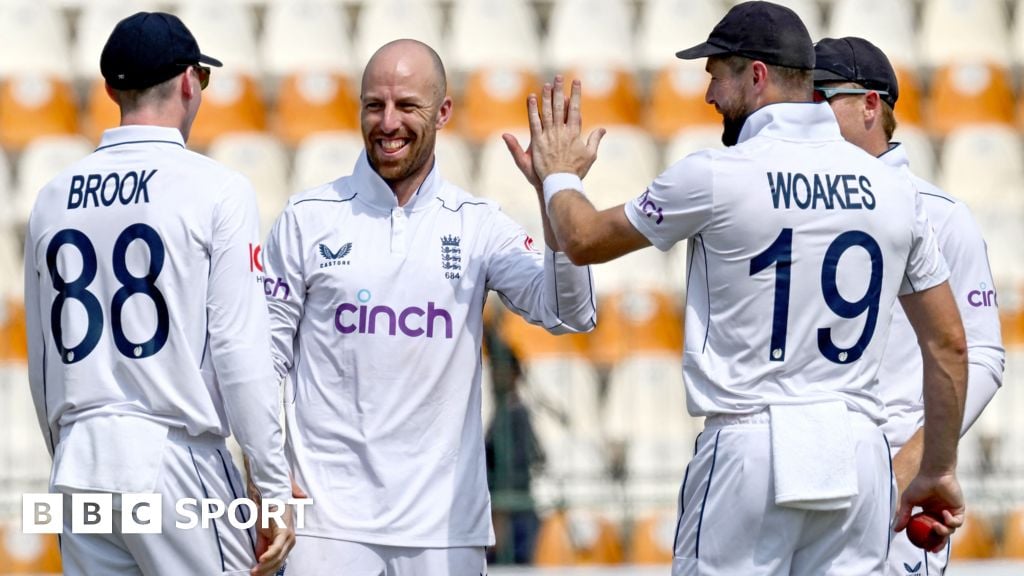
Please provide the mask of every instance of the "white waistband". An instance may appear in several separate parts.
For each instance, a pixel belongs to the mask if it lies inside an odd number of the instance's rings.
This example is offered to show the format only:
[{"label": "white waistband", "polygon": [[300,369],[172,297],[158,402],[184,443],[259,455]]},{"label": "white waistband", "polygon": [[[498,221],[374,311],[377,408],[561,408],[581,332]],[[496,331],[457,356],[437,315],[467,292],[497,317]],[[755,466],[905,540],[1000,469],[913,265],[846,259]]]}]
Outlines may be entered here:
[{"label": "white waistband", "polygon": [[[705,430],[712,430],[733,425],[747,425],[770,424],[770,410],[766,407],[754,413],[742,414],[717,414],[706,417],[704,426]],[[871,418],[865,414],[848,409],[848,413],[853,417],[852,422],[862,424],[867,423],[874,427],[878,427]]]}]

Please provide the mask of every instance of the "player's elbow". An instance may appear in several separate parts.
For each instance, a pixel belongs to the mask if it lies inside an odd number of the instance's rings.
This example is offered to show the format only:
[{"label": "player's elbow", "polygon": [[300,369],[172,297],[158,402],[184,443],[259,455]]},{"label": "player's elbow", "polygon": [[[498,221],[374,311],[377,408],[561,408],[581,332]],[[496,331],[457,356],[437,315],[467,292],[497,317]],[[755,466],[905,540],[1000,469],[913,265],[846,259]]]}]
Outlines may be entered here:
[{"label": "player's elbow", "polygon": [[595,244],[587,240],[585,236],[581,234],[573,234],[563,239],[559,238],[560,247],[573,265],[580,266],[586,266],[603,262],[606,260],[601,259]]}]

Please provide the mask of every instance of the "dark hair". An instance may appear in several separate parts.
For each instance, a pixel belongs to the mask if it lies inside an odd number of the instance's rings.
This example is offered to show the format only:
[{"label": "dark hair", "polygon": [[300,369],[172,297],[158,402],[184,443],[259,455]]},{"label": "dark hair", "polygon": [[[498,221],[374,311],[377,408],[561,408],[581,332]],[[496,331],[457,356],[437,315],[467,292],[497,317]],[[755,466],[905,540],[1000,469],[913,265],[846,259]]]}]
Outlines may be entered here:
[{"label": "dark hair", "polygon": [[[810,96],[813,90],[813,70],[794,68],[769,64],[765,64],[769,71],[772,79],[778,85],[787,93],[793,93],[803,96]],[[733,54],[720,57],[734,76],[747,69],[754,60],[745,56]]]}]

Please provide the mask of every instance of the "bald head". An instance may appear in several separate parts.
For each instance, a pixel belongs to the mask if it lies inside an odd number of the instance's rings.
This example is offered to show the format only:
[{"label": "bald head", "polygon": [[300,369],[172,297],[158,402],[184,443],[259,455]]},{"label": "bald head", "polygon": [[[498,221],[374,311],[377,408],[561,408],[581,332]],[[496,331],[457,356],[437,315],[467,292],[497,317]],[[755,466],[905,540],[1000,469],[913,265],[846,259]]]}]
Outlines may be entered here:
[{"label": "bald head", "polygon": [[421,76],[416,79],[424,83],[432,92],[435,103],[439,103],[445,96],[447,92],[446,74],[444,66],[437,52],[425,43],[411,39],[400,39],[389,42],[377,50],[371,57],[364,70],[361,87],[361,94],[365,94],[368,85],[386,76],[399,77]]}]

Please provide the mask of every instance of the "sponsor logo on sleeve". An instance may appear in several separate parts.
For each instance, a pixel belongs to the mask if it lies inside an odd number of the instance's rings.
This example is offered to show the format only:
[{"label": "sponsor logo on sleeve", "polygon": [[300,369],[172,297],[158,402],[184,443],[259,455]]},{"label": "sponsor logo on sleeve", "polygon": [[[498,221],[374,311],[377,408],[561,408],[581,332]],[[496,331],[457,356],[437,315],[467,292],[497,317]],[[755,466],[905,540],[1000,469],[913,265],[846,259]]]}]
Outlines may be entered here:
[{"label": "sponsor logo on sleeve", "polygon": [[967,300],[969,305],[976,308],[981,307],[998,307],[996,293],[994,289],[990,288],[984,282],[979,285],[979,289],[970,291],[967,296]]},{"label": "sponsor logo on sleeve", "polygon": [[441,257],[442,267],[446,279],[459,279],[461,275],[462,267],[461,248],[460,244],[461,240],[460,237],[451,235],[441,237]]},{"label": "sponsor logo on sleeve", "polygon": [[640,209],[649,219],[654,220],[655,225],[660,225],[664,219],[662,207],[658,206],[654,201],[650,199],[650,191],[648,190],[636,199],[637,204]]},{"label": "sponsor logo on sleeve", "polygon": [[262,245],[249,243],[249,263],[250,271],[262,273],[264,270],[262,255]]},{"label": "sponsor logo on sleeve", "polygon": [[353,242],[348,242],[339,247],[337,250],[331,250],[326,244],[320,243],[318,247],[321,259],[320,268],[326,268],[336,266],[346,266],[350,264],[350,260],[345,259],[351,253],[353,246]]},{"label": "sponsor logo on sleeve", "polygon": [[290,296],[290,288],[283,278],[278,277],[274,278],[267,277],[262,280],[264,292],[267,297],[282,299],[287,300]]}]

